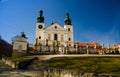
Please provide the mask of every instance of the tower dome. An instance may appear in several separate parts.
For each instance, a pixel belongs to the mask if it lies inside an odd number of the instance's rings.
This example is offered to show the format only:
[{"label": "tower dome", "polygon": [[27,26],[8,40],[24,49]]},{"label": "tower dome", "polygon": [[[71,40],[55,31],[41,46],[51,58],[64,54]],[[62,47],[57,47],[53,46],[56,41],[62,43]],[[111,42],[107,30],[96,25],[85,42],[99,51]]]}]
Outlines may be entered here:
[{"label": "tower dome", "polygon": [[43,12],[44,11],[40,10],[40,14],[38,18],[37,17],[37,22],[41,22],[44,23],[44,19]]},{"label": "tower dome", "polygon": [[66,18],[64,20],[65,25],[71,25],[71,19],[69,17],[69,13],[66,13]]}]

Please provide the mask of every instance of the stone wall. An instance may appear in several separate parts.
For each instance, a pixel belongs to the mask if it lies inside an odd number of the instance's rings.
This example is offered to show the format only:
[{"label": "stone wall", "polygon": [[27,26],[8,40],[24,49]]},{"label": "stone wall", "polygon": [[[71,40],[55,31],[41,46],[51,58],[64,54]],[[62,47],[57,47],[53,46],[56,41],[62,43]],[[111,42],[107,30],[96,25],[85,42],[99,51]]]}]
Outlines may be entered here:
[{"label": "stone wall", "polygon": [[79,71],[72,70],[58,69],[46,69],[48,70],[44,70],[44,77],[120,77],[120,74],[114,74],[100,73],[87,73]]},{"label": "stone wall", "polygon": [[19,62],[15,61],[11,61],[11,60],[4,58],[2,58],[2,61],[7,65],[13,68],[22,69],[26,69],[30,64],[31,63],[35,60],[39,59],[36,57],[33,58],[25,61]]},{"label": "stone wall", "polygon": [[3,58],[2,57],[2,61],[9,66],[13,68],[17,68],[17,66],[18,62],[13,61]]}]

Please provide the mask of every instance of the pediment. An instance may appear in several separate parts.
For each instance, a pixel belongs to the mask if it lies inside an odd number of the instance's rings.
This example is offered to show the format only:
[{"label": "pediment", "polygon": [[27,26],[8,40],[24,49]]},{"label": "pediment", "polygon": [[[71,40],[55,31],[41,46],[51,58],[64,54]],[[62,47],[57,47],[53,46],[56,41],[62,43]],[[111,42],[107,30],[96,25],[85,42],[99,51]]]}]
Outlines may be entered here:
[{"label": "pediment", "polygon": [[48,28],[47,26],[46,30],[65,30],[62,26],[57,23],[55,23],[51,24]]}]

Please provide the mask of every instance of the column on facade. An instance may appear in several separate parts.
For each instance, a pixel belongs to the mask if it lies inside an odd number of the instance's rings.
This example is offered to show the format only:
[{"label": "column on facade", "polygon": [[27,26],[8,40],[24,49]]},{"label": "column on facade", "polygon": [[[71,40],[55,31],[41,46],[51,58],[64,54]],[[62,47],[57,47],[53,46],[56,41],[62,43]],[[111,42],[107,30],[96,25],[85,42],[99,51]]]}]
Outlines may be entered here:
[{"label": "column on facade", "polygon": [[61,35],[62,34],[58,33],[58,51],[62,52],[61,49],[61,44],[60,46],[61,39]]},{"label": "column on facade", "polygon": [[50,51],[54,51],[53,45],[54,41],[54,36],[52,32],[51,34],[51,42]]},{"label": "column on facade", "polygon": [[67,45],[68,39],[67,34],[64,34],[64,38],[65,46],[64,50],[65,48],[65,53],[67,53]]}]

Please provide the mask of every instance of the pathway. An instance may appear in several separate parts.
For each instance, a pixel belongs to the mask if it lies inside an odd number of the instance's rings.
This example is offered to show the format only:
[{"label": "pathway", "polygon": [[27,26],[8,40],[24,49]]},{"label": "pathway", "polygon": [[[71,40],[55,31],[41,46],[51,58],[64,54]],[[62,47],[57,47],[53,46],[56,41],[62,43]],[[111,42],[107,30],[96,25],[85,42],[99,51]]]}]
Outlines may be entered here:
[{"label": "pathway", "polygon": [[57,55],[36,55],[33,57],[37,57],[42,60],[48,60],[55,57],[120,57],[120,55],[104,55],[92,54],[88,55],[84,54],[79,54],[71,55],[59,54]]}]

